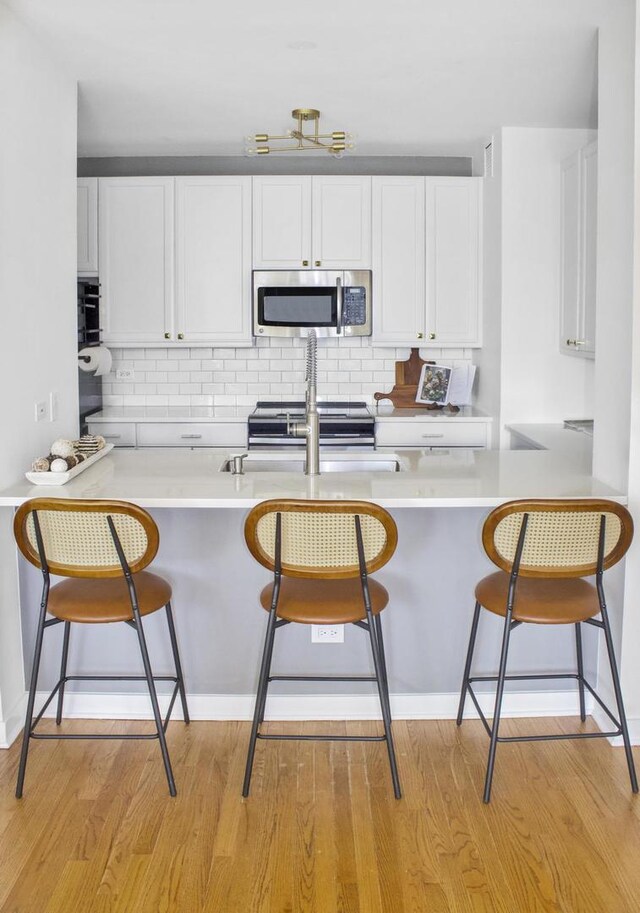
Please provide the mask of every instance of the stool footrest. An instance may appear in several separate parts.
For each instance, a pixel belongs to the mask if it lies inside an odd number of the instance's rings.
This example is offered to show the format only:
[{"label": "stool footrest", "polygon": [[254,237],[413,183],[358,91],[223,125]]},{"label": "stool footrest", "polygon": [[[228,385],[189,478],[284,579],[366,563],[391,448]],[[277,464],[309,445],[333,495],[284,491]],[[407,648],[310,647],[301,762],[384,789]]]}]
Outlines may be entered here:
[{"label": "stool footrest", "polygon": [[356,736],[317,734],[309,735],[268,734],[257,733],[256,738],[266,740],[279,740],[284,741],[289,740],[312,741],[340,741],[377,742],[386,741],[386,735],[372,736]]},{"label": "stool footrest", "polygon": [[333,681],[376,682],[375,676],[352,675],[282,675],[278,674],[269,676],[268,681]]}]

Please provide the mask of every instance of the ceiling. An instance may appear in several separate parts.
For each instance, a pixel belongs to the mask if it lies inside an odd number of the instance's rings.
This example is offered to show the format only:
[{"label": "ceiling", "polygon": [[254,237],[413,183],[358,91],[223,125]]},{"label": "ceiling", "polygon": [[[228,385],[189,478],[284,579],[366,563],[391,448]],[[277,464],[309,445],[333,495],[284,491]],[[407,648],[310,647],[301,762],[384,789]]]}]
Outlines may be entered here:
[{"label": "ceiling", "polygon": [[345,129],[356,133],[358,154],[475,155],[497,126],[595,127],[597,123],[597,28],[611,15],[632,4],[632,0],[373,0],[329,0],[313,4],[299,0],[244,0],[235,4],[196,0],[4,0],[14,13],[36,32],[79,83],[79,152],[80,156],[242,154],[245,135],[257,132],[280,133],[292,126],[291,107],[319,107],[325,130]]}]

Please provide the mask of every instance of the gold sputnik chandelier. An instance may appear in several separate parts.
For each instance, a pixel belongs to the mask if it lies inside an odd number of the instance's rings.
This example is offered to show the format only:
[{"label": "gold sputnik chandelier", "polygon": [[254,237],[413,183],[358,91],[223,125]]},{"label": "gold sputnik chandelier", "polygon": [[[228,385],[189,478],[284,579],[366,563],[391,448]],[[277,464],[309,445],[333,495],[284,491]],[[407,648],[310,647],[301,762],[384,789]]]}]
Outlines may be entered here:
[{"label": "gold sputnik chandelier", "polygon": [[[261,155],[273,153],[289,152],[318,151],[322,150],[339,157],[354,147],[353,137],[344,131],[335,131],[324,134],[319,133],[319,125],[320,111],[312,108],[296,108],[290,112],[297,123],[296,128],[288,131],[283,135],[272,135],[264,133],[252,135],[246,138],[250,145],[245,149],[247,155]],[[311,122],[313,126],[313,132],[305,133],[304,123]],[[289,145],[270,145],[286,141]]]}]

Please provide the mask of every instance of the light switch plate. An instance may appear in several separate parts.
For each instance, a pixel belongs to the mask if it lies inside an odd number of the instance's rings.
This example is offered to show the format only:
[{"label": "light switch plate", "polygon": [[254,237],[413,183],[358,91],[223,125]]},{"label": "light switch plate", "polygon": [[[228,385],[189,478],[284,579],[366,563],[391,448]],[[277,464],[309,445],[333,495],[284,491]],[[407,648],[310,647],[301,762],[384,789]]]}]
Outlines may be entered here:
[{"label": "light switch plate", "polygon": [[36,422],[47,421],[49,413],[48,405],[46,401],[40,401],[35,404],[35,415],[34,417]]}]

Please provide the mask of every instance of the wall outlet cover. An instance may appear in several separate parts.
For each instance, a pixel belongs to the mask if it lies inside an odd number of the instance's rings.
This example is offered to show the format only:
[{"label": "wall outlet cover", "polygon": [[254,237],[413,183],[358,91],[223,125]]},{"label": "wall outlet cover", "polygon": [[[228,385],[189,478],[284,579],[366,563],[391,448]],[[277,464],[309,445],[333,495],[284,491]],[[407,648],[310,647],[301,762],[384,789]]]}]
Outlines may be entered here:
[{"label": "wall outlet cover", "polygon": [[35,415],[34,417],[36,422],[46,421],[49,416],[49,410],[48,405],[46,401],[42,401],[35,404]]},{"label": "wall outlet cover", "polygon": [[344,625],[316,625],[312,625],[311,639],[312,643],[344,643]]},{"label": "wall outlet cover", "polygon": [[116,370],[116,380],[131,381],[135,380],[135,373],[134,369],[130,368],[120,368]]}]

